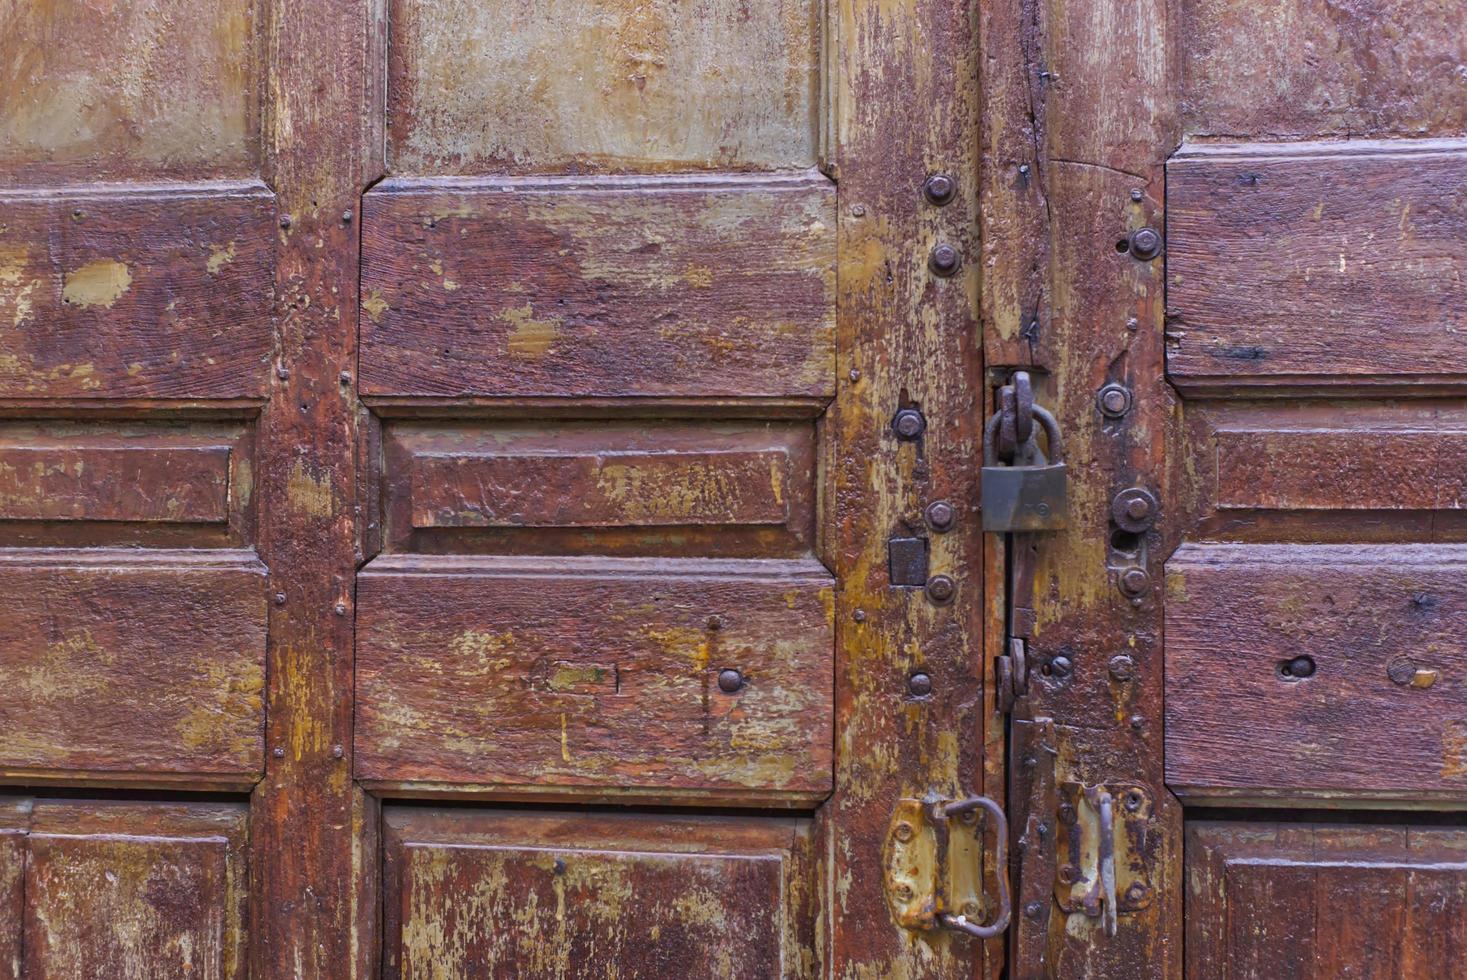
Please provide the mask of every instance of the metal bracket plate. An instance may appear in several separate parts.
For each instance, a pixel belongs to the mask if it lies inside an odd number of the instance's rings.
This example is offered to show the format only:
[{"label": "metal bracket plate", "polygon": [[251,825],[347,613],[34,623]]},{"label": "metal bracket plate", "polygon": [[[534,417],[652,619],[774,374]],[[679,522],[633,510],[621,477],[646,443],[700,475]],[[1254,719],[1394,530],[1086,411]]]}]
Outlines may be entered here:
[{"label": "metal bracket plate", "polygon": [[[922,800],[907,798],[899,800],[894,809],[883,850],[884,882],[889,907],[898,925],[911,930],[950,928],[985,939],[1006,930],[1010,914],[1006,869],[1007,824],[999,807],[983,796],[954,801],[931,797]],[[992,824],[996,840],[999,897],[992,910],[984,899],[984,830]],[[993,919],[988,925],[978,925],[986,918]]]},{"label": "metal bracket plate", "polygon": [[1058,786],[1058,821],[1055,899],[1065,913],[1079,912],[1104,919],[1106,932],[1114,936],[1117,914],[1140,911],[1150,904],[1153,894],[1151,870],[1160,841],[1154,831],[1152,795],[1146,787],[1132,783],[1083,784],[1067,781]]}]

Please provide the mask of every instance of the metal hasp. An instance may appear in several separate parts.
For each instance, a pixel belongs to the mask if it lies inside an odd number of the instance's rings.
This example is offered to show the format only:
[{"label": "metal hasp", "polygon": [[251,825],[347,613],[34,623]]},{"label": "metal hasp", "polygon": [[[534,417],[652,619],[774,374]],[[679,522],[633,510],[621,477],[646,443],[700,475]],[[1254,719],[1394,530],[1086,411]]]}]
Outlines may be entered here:
[{"label": "metal hasp", "polygon": [[1129,784],[1084,785],[1065,781],[1059,785],[1055,899],[1066,913],[1080,912],[1102,921],[1106,935],[1115,936],[1118,914],[1135,912],[1148,906],[1152,899],[1151,867],[1160,841],[1153,831],[1153,806],[1151,796],[1144,786]]},{"label": "metal hasp", "polygon": [[[901,798],[894,809],[883,851],[885,893],[893,916],[901,927],[912,930],[951,929],[983,940],[1004,933],[1012,916],[1007,877],[1008,824],[1002,809],[991,798],[976,796],[954,801],[930,796],[924,799]],[[992,907],[986,902],[983,887],[985,830],[995,839],[994,875],[998,888],[997,903]]]},{"label": "metal hasp", "polygon": [[[1015,373],[1010,383],[1000,388],[1000,408],[985,425],[983,469],[981,475],[981,505],[983,530],[1000,533],[1023,533],[1062,530],[1068,525],[1067,475],[1059,426],[1051,413],[1034,403],[1028,373],[1020,371]],[[1036,419],[1046,435],[1048,455],[1040,447],[1034,425]]]}]

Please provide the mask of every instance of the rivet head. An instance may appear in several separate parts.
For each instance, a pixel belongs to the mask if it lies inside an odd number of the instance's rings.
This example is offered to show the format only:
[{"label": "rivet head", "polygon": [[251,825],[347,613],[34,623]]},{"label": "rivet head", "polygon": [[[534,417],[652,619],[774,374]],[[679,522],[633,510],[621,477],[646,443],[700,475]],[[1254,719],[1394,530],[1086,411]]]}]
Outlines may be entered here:
[{"label": "rivet head", "polygon": [[1387,664],[1387,674],[1391,681],[1397,685],[1406,686],[1410,685],[1416,674],[1417,668],[1415,663],[1406,657],[1398,657]]},{"label": "rivet head", "polygon": [[274,596],[274,603],[278,606],[283,606],[286,602],[286,595],[282,592],[277,592]]},{"label": "rivet head", "polygon": [[926,509],[925,516],[928,524],[935,531],[944,532],[952,528],[955,520],[955,510],[949,502],[940,500],[931,503]]},{"label": "rivet head", "polygon": [[272,756],[277,759],[284,758],[285,754],[283,747],[275,747],[272,751]]},{"label": "rivet head", "polygon": [[1101,388],[1097,396],[1097,406],[1105,417],[1115,419],[1122,417],[1130,410],[1132,403],[1132,394],[1126,386],[1112,382]]},{"label": "rivet head", "polygon": [[1111,658],[1108,664],[1110,676],[1117,681],[1125,682],[1134,678],[1136,665],[1133,658],[1125,654],[1120,654]]},{"label": "rivet head", "polygon": [[912,441],[920,437],[925,430],[926,424],[923,415],[915,409],[903,409],[898,411],[893,420],[893,430],[900,439],[907,441]]},{"label": "rivet head", "polygon": [[956,192],[956,183],[948,174],[938,173],[928,177],[923,186],[923,194],[928,202],[937,206],[942,206],[951,202]]},{"label": "rivet head", "polygon": [[342,214],[342,222],[348,224],[352,222],[354,215],[351,210],[345,210]]},{"label": "rivet head", "polygon": [[1150,228],[1142,228],[1132,233],[1129,242],[1129,249],[1132,256],[1141,260],[1150,260],[1156,258],[1162,251],[1162,239],[1158,232]]},{"label": "rivet head", "polygon": [[733,669],[723,669],[718,676],[718,685],[721,691],[728,694],[737,693],[744,685],[744,679],[740,671]]},{"label": "rivet head", "polygon": [[1040,916],[1043,910],[1043,904],[1037,901],[1033,901],[1026,904],[1023,911],[1025,916],[1032,919]]},{"label": "rivet head", "polygon": [[924,697],[931,694],[933,687],[930,675],[918,672],[910,676],[908,683],[908,689],[910,694],[917,697]]},{"label": "rivet head", "polygon": [[710,631],[717,631],[722,629],[723,625],[722,616],[714,615],[707,618],[706,625]]},{"label": "rivet head", "polygon": [[1149,586],[1149,575],[1145,570],[1138,567],[1130,567],[1120,574],[1118,583],[1121,591],[1128,596],[1137,597],[1144,595]]},{"label": "rivet head", "polygon": [[344,747],[339,744],[333,746],[332,753],[332,757],[339,759],[344,757]]},{"label": "rivet head", "polygon": [[1144,198],[1144,192],[1139,188],[1133,188],[1130,192],[1130,197],[1133,202],[1141,202]]},{"label": "rivet head", "polygon": [[929,267],[934,274],[940,277],[950,277],[957,272],[961,264],[961,257],[957,249],[952,245],[944,243],[936,246],[931,251],[929,259]]},{"label": "rivet head", "polygon": [[951,601],[955,594],[956,588],[955,582],[951,577],[944,575],[937,575],[929,579],[926,584],[926,593],[929,599],[935,603],[941,604]]},{"label": "rivet head", "polygon": [[852,617],[855,622],[860,623],[866,621],[867,615],[864,610],[859,608],[853,611]]}]

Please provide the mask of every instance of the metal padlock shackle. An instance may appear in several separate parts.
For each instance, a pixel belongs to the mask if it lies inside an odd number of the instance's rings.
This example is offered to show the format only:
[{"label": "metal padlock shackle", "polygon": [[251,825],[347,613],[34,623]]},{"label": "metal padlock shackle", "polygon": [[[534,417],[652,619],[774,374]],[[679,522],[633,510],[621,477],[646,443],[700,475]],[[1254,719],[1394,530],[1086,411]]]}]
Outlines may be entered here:
[{"label": "metal padlock shackle", "polygon": [[[1062,439],[1057,421],[1051,412],[1036,404],[1030,409],[1045,431],[1048,441],[1048,462],[1057,464],[1063,462],[1063,450]],[[983,448],[983,467],[999,466],[996,443],[999,427],[1002,421],[1002,411],[993,414],[985,425]]]}]

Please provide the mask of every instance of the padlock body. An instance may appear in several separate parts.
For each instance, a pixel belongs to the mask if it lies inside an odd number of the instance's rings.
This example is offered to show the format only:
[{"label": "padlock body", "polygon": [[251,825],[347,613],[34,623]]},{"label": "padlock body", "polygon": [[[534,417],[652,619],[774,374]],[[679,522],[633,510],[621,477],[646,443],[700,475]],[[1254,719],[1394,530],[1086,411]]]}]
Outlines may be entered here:
[{"label": "padlock body", "polygon": [[1063,462],[1034,466],[984,466],[981,471],[981,507],[983,530],[993,532],[1037,532],[1061,530],[1067,527],[1068,512],[1066,467]]}]

